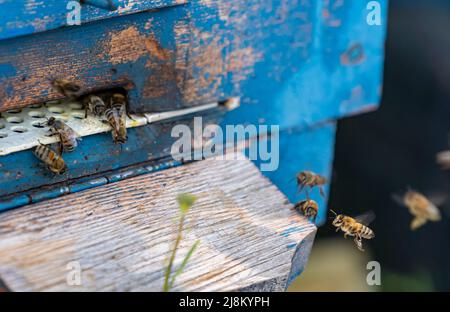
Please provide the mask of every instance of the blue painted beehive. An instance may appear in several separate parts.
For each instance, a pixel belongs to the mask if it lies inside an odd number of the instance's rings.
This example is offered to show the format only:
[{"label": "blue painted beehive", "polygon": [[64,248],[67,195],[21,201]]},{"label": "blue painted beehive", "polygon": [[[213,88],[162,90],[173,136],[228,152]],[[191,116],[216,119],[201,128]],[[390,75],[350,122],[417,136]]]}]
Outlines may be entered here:
[{"label": "blue painted beehive", "polygon": [[[69,25],[68,13],[72,7],[66,1],[54,0],[30,3],[24,0],[5,0],[0,5],[0,24],[0,109],[2,116],[0,127],[0,210],[16,207],[111,182],[147,171],[141,164],[153,164],[159,169],[175,164],[170,155],[170,147],[174,141],[169,130],[179,122],[191,126],[193,114],[205,117],[206,123],[270,125],[279,125],[280,145],[279,169],[265,173],[293,202],[299,198],[292,179],[299,170],[313,170],[329,177],[332,165],[336,118],[375,109],[380,99],[387,1],[232,0],[160,0],[156,1],[118,0],[111,6],[103,5],[109,1],[84,1],[81,6],[81,25]],[[126,92],[131,113],[155,116],[160,113],[182,112],[153,123],[144,118],[130,128],[128,141],[123,147],[113,144],[107,132],[87,133],[78,152],[67,156],[66,160],[71,170],[66,176],[50,177],[31,153],[42,131],[23,119],[62,116],[74,119],[82,108],[74,106],[65,112],[40,107],[41,103],[60,100],[63,96],[53,89],[50,82],[57,78],[67,79],[78,84],[85,94],[119,87]],[[229,112],[223,107],[210,104],[240,97],[241,107]],[[381,7],[381,26],[368,22],[368,15],[377,8],[376,3]],[[35,132],[30,144],[17,145],[29,132]],[[325,210],[321,210],[318,223],[324,222]]]}]

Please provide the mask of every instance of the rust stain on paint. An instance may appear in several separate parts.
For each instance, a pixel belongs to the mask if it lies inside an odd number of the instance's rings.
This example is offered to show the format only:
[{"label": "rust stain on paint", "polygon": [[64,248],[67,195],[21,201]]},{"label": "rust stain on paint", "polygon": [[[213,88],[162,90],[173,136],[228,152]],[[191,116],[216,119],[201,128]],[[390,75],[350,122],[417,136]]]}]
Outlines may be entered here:
[{"label": "rust stain on paint", "polygon": [[177,96],[181,91],[184,86],[186,70],[187,55],[190,45],[191,32],[190,31],[190,25],[185,21],[181,20],[176,23],[173,30],[174,31],[176,47],[174,50],[166,50],[162,51],[154,46],[148,45],[147,48],[155,57],[149,58],[145,66],[146,68],[151,69],[154,74],[149,75],[145,84],[142,94],[143,98],[151,99],[155,99],[163,97],[168,97],[176,101]]},{"label": "rust stain on paint", "polygon": [[365,60],[365,54],[363,46],[361,44],[357,43],[350,46],[348,50],[341,54],[340,60],[341,64],[346,65],[357,65],[363,63]]},{"label": "rust stain on paint", "polygon": [[110,34],[110,38],[106,45],[106,53],[110,62],[115,65],[124,63],[135,62],[141,57],[146,56],[154,57],[160,60],[165,60],[169,58],[169,52],[161,47],[158,41],[152,34],[146,35],[140,33],[136,26],[131,26],[123,30],[116,32]]},{"label": "rust stain on paint", "polygon": [[156,64],[154,63],[150,63],[146,66],[151,66],[154,70],[156,74],[149,75],[146,82],[142,95],[145,98],[153,99],[162,97],[167,95],[171,93],[172,89],[170,86],[176,79],[176,72],[173,64],[167,63]]}]

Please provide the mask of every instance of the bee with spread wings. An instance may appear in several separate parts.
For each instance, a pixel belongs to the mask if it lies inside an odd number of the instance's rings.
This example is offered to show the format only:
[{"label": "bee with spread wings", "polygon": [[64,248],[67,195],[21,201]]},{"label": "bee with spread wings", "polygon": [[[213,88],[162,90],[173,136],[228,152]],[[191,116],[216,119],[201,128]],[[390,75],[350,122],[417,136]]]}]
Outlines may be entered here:
[{"label": "bee with spread wings", "polygon": [[361,251],[365,251],[362,247],[362,239],[373,239],[375,236],[374,231],[367,226],[375,219],[375,214],[371,211],[359,216],[354,218],[341,214],[338,215],[337,213],[330,209],[330,210],[335,216],[332,224],[336,227],[336,232],[340,230],[344,233],[344,238],[347,238],[347,236],[352,236],[357,247]]}]

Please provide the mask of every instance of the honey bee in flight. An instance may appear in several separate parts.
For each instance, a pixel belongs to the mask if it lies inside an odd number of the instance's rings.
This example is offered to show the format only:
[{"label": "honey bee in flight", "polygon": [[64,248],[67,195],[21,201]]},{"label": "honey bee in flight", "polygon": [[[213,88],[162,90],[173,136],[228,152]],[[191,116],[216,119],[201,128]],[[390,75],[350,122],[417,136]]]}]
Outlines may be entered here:
[{"label": "honey bee in flight", "polygon": [[418,192],[412,190],[408,190],[403,197],[398,197],[397,195],[393,195],[394,200],[401,205],[406,206],[411,214],[415,217],[411,222],[410,226],[411,230],[415,230],[424,225],[427,221],[431,221],[436,222],[441,220],[441,215],[439,210],[434,203],[430,201],[427,197]]},{"label": "honey bee in flight", "polygon": [[64,79],[54,79],[52,82],[52,86],[61,94],[67,97],[71,98],[75,98],[79,96],[81,92],[81,87],[77,84],[68,80]]},{"label": "honey bee in flight", "polygon": [[101,97],[94,95],[90,95],[85,98],[84,97],[85,113],[85,119],[87,116],[89,110],[93,115],[94,115],[98,117],[102,116],[106,110],[108,108],[107,107],[105,103],[102,99]]},{"label": "honey bee in flight", "polygon": [[54,151],[48,147],[42,144],[39,144],[36,148],[34,152],[35,156],[48,166],[46,167],[52,172],[56,174],[63,174],[67,171],[67,167],[62,157]]},{"label": "honey bee in flight", "polygon": [[374,220],[375,216],[371,211],[358,217],[354,218],[340,214],[339,215],[332,210],[330,210],[335,216],[335,217],[332,223],[336,228],[336,233],[340,229],[344,234],[344,238],[347,238],[347,236],[352,236],[357,247],[361,251],[365,251],[362,247],[362,239],[373,239],[375,236],[373,230],[368,227],[369,223]]},{"label": "honey bee in flight", "polygon": [[57,119],[53,117],[50,117],[47,122],[47,126],[50,127],[50,132],[55,135],[58,135],[60,140],[60,153],[65,152],[73,152],[78,145],[78,140],[82,140],[79,136],[72,128],[62,121]]},{"label": "honey bee in flight", "polygon": [[126,115],[125,110],[125,106],[121,106],[120,108],[110,107],[105,111],[105,116],[108,122],[112,129],[111,131],[114,143],[124,143],[128,140],[127,136],[126,121],[125,117]]},{"label": "honey bee in flight", "polygon": [[327,182],[327,178],[310,171],[304,171],[299,173],[298,173],[296,177],[298,186],[300,192],[306,187],[305,191],[306,191],[307,198],[309,199],[309,193],[307,189],[308,187],[311,189],[316,186],[320,187],[319,188],[320,193],[322,197],[326,197],[324,192],[323,187]]},{"label": "honey bee in flight", "polygon": [[294,208],[297,210],[302,212],[304,216],[308,218],[312,218],[312,220],[314,223],[317,216],[318,210],[318,203],[313,200],[304,200],[295,204]]},{"label": "honey bee in flight", "polygon": [[446,151],[439,152],[436,156],[436,160],[439,165],[441,165],[444,170],[450,170],[450,150],[446,150]]}]

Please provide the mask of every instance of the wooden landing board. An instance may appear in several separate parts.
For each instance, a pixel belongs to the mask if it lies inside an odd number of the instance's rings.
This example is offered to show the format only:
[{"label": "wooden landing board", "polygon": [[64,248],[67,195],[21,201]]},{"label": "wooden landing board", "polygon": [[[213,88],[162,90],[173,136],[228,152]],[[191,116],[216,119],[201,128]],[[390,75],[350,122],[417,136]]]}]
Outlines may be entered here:
[{"label": "wooden landing board", "polygon": [[[185,233],[177,258],[176,265],[180,264],[182,258],[196,240],[200,240],[200,244],[184,272],[178,277],[173,291],[234,291],[257,290],[280,291],[303,270],[310,251],[316,230],[315,226],[298,214],[280,191],[268,181],[249,160],[205,160],[175,168],[141,176],[48,201],[23,207],[0,214],[0,277],[12,291],[158,291],[162,289],[164,271],[169,250],[175,238],[178,212],[176,196],[181,193],[193,193],[199,198],[188,214],[186,225],[189,229]],[[78,262],[81,270],[81,285],[71,285],[77,268]]]}]

